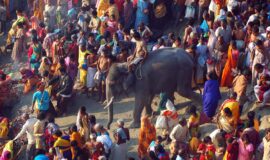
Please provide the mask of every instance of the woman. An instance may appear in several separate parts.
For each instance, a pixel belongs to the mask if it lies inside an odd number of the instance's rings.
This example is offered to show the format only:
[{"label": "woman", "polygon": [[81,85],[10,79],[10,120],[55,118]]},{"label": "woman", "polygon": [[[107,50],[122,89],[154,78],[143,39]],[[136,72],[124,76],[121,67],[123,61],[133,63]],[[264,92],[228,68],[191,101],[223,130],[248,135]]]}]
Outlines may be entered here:
[{"label": "woman", "polygon": [[218,102],[220,98],[221,100],[221,96],[219,88],[219,83],[217,79],[217,74],[216,76],[215,72],[210,72],[207,76],[207,80],[204,87],[203,96],[203,112],[210,118],[212,118],[215,114],[217,106],[218,108]]},{"label": "woman", "polygon": [[231,110],[229,110],[231,109],[227,107],[223,109],[217,117],[217,120],[218,128],[223,130],[228,133],[233,133],[233,132],[235,129],[233,114]]},{"label": "woman", "polygon": [[107,11],[110,5],[109,0],[100,0],[98,4],[97,2],[97,11],[98,15],[97,13],[98,17],[101,17],[105,12],[106,11]]},{"label": "woman", "polygon": [[40,62],[41,58],[42,47],[40,43],[39,43],[37,38],[35,38],[37,37],[33,38],[32,42],[33,44],[32,43],[32,48],[31,52],[33,53],[29,53],[30,61],[31,66],[30,66],[32,71],[34,72],[32,73],[38,74],[38,70],[40,66]]},{"label": "woman", "polygon": [[133,26],[131,25],[134,24],[134,17],[135,17],[133,13],[134,13],[134,8],[132,3],[131,0],[125,0],[124,7],[124,21],[125,29],[129,29]]},{"label": "woman", "polygon": [[41,21],[43,21],[43,12],[45,8],[45,5],[44,0],[34,0],[34,16],[36,17]]},{"label": "woman", "polygon": [[17,30],[16,34],[15,41],[12,52],[12,55],[11,56],[13,61],[17,63],[20,62],[22,57],[23,57],[25,49],[25,33],[23,27],[23,23],[19,22],[17,25]]},{"label": "woman", "polygon": [[232,71],[237,69],[237,65],[239,54],[239,52],[236,46],[236,42],[234,41],[232,41],[230,46],[228,50],[228,58],[225,65],[222,75],[221,79],[221,83],[220,86],[223,87],[228,87],[232,86],[232,82],[234,77],[233,78]]},{"label": "woman", "polygon": [[80,108],[78,114],[77,113],[77,118],[76,125],[80,134],[84,139],[85,143],[89,138],[90,130],[90,126],[89,117],[86,111],[86,109],[84,106]]},{"label": "woman", "polygon": [[149,24],[149,4],[148,0],[137,0],[137,4],[136,2],[134,6],[137,6],[136,16],[135,25],[135,29],[137,29],[141,23],[143,23],[148,26]]},{"label": "woman", "polygon": [[32,103],[32,111],[36,110],[36,113],[42,112],[46,113],[47,112],[49,108],[50,100],[49,94],[46,90],[45,92],[45,85],[44,83],[40,83],[39,85],[38,83],[38,90],[33,94]]},{"label": "woman", "polygon": [[145,116],[141,118],[141,128],[140,128],[138,140],[139,140],[138,149],[138,154],[141,159],[147,157],[147,148],[149,147],[150,143],[156,139],[156,131],[154,125],[152,125],[148,117],[146,116]]},{"label": "woman", "polygon": [[89,53],[89,52],[86,48],[86,43],[84,42],[80,44],[79,51],[79,57],[78,61],[79,65],[79,78],[81,86],[84,87],[86,86],[87,78],[86,80],[87,74],[87,66],[86,62],[87,62],[86,60],[87,56]]},{"label": "woman", "polygon": [[197,84],[203,84],[204,82],[204,73],[206,65],[206,61],[208,56],[208,49],[206,45],[204,43],[204,39],[205,38],[201,37],[198,46],[197,44],[196,54],[197,52],[196,59],[197,63],[196,68],[196,80]]},{"label": "woman", "polygon": [[254,147],[250,141],[250,139],[248,135],[247,134],[243,134],[239,140],[237,141],[239,145],[239,149],[238,160],[252,160],[253,157]]}]

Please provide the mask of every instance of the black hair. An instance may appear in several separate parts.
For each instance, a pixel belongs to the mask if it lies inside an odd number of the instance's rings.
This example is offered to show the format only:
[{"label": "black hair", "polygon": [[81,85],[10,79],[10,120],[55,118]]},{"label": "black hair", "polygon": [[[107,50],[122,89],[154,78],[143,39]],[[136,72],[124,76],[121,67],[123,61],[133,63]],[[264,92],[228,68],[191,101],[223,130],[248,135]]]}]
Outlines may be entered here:
[{"label": "black hair", "polygon": [[83,106],[81,107],[80,108],[80,112],[82,113],[86,113],[86,108],[87,107]]},{"label": "black hair", "polygon": [[92,13],[93,16],[97,16],[97,11],[95,10],[93,10]]},{"label": "black hair", "polygon": [[35,157],[36,156],[43,154],[46,154],[46,151],[43,149],[37,149],[35,153]]},{"label": "black hair", "polygon": [[162,136],[157,136],[157,138],[156,139],[160,142],[162,142],[163,139]]},{"label": "black hair", "polygon": [[60,67],[59,69],[60,73],[66,73],[66,68],[64,67]]},{"label": "black hair", "polygon": [[257,64],[256,63],[254,67],[257,71],[259,69],[263,69],[264,67],[262,64],[258,63]]},{"label": "black hair", "polygon": [[54,133],[57,137],[61,137],[62,136],[62,132],[60,130],[56,130],[58,131],[54,131],[56,132]]},{"label": "black hair", "polygon": [[61,65],[65,65],[65,59],[64,58],[60,58],[59,62]]},{"label": "black hair", "polygon": [[74,124],[71,128],[71,129],[73,132],[77,132],[77,126],[75,125]]},{"label": "black hair", "polygon": [[136,33],[135,31],[133,37],[136,39],[140,39],[141,38],[140,34],[136,31]]},{"label": "black hair", "polygon": [[46,114],[44,112],[40,112],[37,116],[37,119],[40,120],[44,120],[46,118]]},{"label": "black hair", "polygon": [[7,76],[4,72],[3,74],[0,74],[0,79],[4,81],[4,79],[5,81]]},{"label": "black hair", "polygon": [[248,119],[253,121],[255,118],[255,112],[253,111],[249,111],[247,115]]},{"label": "black hair", "polygon": [[163,146],[159,144],[160,145],[155,146],[155,150],[160,153],[165,153],[166,152]]},{"label": "black hair", "polygon": [[226,115],[231,116],[232,116],[232,110],[231,112],[230,108],[226,107],[227,108],[223,108],[225,109],[223,110]]},{"label": "black hair", "polygon": [[96,119],[95,115],[89,115],[89,120],[91,124],[96,124]]},{"label": "black hair", "polygon": [[246,70],[243,70],[242,74],[245,76],[251,76],[252,74],[252,72],[248,69],[244,69]]},{"label": "black hair", "polygon": [[203,141],[204,143],[208,143],[212,142],[211,137],[209,136],[205,136],[207,137],[204,137]]},{"label": "black hair", "polygon": [[191,105],[188,111],[189,113],[190,114],[198,116],[197,115],[197,109],[195,105]]},{"label": "black hair", "polygon": [[208,73],[208,77],[212,80],[217,80],[218,78],[218,77],[215,71],[212,71]]},{"label": "black hair", "polygon": [[241,137],[242,141],[248,141],[246,142],[250,143],[250,139],[248,134],[243,134]]},{"label": "black hair", "polygon": [[49,123],[54,123],[55,122],[55,118],[52,116],[50,116],[48,120]]}]

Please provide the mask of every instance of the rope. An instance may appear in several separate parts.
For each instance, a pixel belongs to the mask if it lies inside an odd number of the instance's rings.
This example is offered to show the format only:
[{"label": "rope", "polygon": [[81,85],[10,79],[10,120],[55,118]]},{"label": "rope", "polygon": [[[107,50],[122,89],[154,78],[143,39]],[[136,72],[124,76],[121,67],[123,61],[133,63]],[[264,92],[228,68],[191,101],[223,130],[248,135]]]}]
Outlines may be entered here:
[{"label": "rope", "polygon": [[141,69],[142,63],[139,63],[138,67],[136,67],[135,74],[135,75],[138,80],[142,80],[143,76],[142,78],[142,74]]}]

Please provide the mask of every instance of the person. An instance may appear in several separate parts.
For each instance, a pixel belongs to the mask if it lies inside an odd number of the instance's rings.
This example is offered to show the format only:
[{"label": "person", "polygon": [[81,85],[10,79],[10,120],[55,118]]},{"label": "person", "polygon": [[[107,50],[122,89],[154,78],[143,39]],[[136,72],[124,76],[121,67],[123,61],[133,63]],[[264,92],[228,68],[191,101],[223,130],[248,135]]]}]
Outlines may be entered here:
[{"label": "person", "polygon": [[146,157],[147,155],[147,149],[149,145],[152,141],[156,139],[156,131],[154,125],[152,125],[148,117],[146,116],[145,116],[141,118],[141,127],[139,131],[138,144],[138,155],[141,159]]},{"label": "person", "polygon": [[80,134],[77,129],[77,127],[78,126],[74,125],[70,128],[70,134],[71,132],[70,137],[70,141],[76,141],[77,144],[76,145],[81,148],[83,147],[83,142]]},{"label": "person", "polygon": [[263,42],[261,40],[257,40],[256,42],[256,46],[251,55],[251,60],[250,64],[252,64],[252,84],[255,85],[256,83],[256,78],[258,73],[257,72],[255,68],[255,65],[258,63],[263,65],[267,65],[269,61],[266,54],[263,46]]},{"label": "person", "polygon": [[164,47],[165,43],[164,39],[160,38],[159,37],[157,44],[153,46],[153,49],[152,50],[154,51],[158,49],[161,49],[165,47],[165,45]]},{"label": "person", "polygon": [[75,81],[77,76],[78,70],[78,66],[77,61],[79,60],[77,60],[75,55],[73,54],[69,55],[71,56],[66,57],[65,61],[66,69],[67,74],[70,76],[73,82]]},{"label": "person", "polygon": [[90,130],[89,117],[86,111],[86,107],[84,106],[82,106],[79,110],[78,114],[77,115],[76,125],[79,131],[81,136],[82,136],[84,141],[86,142],[89,138]]},{"label": "person", "polygon": [[56,91],[57,102],[56,109],[59,115],[60,114],[65,113],[67,108],[66,103],[68,99],[72,97],[73,83],[73,82],[70,76],[66,73],[66,69],[63,67],[62,66],[59,70],[61,75],[60,76],[56,76],[50,80],[49,85],[51,85],[57,82],[59,83],[59,85]]},{"label": "person", "polygon": [[142,39],[139,33],[137,32],[135,32],[133,36],[135,40],[136,45],[135,49],[134,54],[129,57],[128,56],[129,69],[130,71],[134,70],[132,68],[139,64],[139,62],[144,61],[147,57],[148,53],[147,48],[145,43]]},{"label": "person", "polygon": [[38,76],[34,75],[34,74],[30,69],[22,68],[21,67],[20,72],[22,76],[21,82],[24,83],[24,88],[23,93],[26,94],[30,92],[36,85],[39,81],[39,80]]},{"label": "person", "polygon": [[26,37],[25,32],[23,26],[25,24],[21,23],[18,23],[17,26],[17,30],[15,40],[14,46],[13,47],[11,56],[13,61],[17,63],[21,62],[23,55],[24,57],[25,51],[25,47],[26,49],[25,42],[25,35]]},{"label": "person", "polygon": [[232,113],[233,122],[233,126],[236,127],[239,121],[240,113],[240,107],[239,102],[235,99],[237,98],[237,94],[234,92],[229,95],[229,99],[226,100],[221,104],[220,109],[221,113],[225,108],[231,109],[230,110]]},{"label": "person", "polygon": [[39,72],[38,70],[40,66],[40,61],[42,57],[42,47],[40,43],[38,41],[37,37],[33,37],[32,40],[31,51],[30,49],[28,55],[30,59],[31,69],[34,72],[32,73],[38,74]]},{"label": "person", "polygon": [[48,121],[48,125],[47,123],[45,131],[46,143],[47,147],[51,148],[51,146],[52,148],[55,141],[54,137],[53,136],[58,129],[59,131],[59,127],[60,128],[58,124],[55,123],[55,121],[54,116],[50,115],[52,116],[49,116]]},{"label": "person", "polygon": [[219,88],[219,84],[215,72],[211,72],[207,74],[207,80],[204,86],[203,99],[203,112],[210,118],[211,118],[215,115],[216,109],[218,106],[218,102],[221,97],[221,96]]},{"label": "person", "polygon": [[257,85],[254,86],[254,92],[257,99],[257,103],[262,103],[263,105],[268,102],[269,92],[269,77],[270,75],[268,69],[263,66],[264,65],[257,63],[254,67],[257,73],[258,73],[257,77]]},{"label": "person", "polygon": [[234,41],[232,41],[229,47],[228,52],[228,58],[225,65],[224,70],[223,69],[220,85],[222,87],[231,87],[232,85],[233,77],[232,72],[237,69],[237,65],[239,54],[239,50],[237,49],[236,42]]},{"label": "person", "polygon": [[206,67],[206,63],[208,56],[209,52],[207,47],[204,41],[206,40],[202,37],[201,36],[198,44],[196,48],[196,58],[195,56],[196,62],[196,80],[197,84],[203,84],[204,82],[204,73],[206,68],[204,67]]},{"label": "person", "polygon": [[247,122],[246,126],[247,127],[243,130],[242,135],[245,134],[247,134],[250,139],[250,143],[255,147],[253,148],[257,148],[259,145],[260,144],[259,133],[260,132],[256,131],[254,123],[254,120],[252,121]]},{"label": "person", "polygon": [[259,118],[256,118],[255,113],[254,111],[249,111],[247,114],[247,119],[243,121],[244,128],[248,128],[249,125],[253,126],[256,131],[259,132],[260,130],[259,131],[260,122]]},{"label": "person", "polygon": [[134,7],[131,0],[125,0],[123,12],[124,20],[125,29],[129,29],[133,27],[132,26],[134,23],[134,17],[135,19],[134,12]]},{"label": "person", "polygon": [[136,12],[135,27],[133,28],[138,29],[139,25],[143,22],[145,25],[149,25],[149,13],[150,13],[149,9],[149,5],[150,5],[148,0],[138,0],[133,2],[134,6],[138,7],[137,8]]},{"label": "person", "polygon": [[212,142],[211,138],[208,136],[206,136],[203,140],[203,141],[199,146],[197,150],[198,153],[200,153],[200,160],[214,160],[215,158],[215,154],[216,150],[215,147]]},{"label": "person", "polygon": [[43,20],[43,16],[44,6],[45,8],[44,0],[34,0],[33,4],[34,16],[37,17],[41,22]]},{"label": "person", "polygon": [[199,23],[202,23],[203,17],[204,11],[205,13],[208,9],[210,2],[210,0],[199,0],[198,15],[198,19]]},{"label": "person", "polygon": [[0,31],[0,35],[4,35],[3,34],[6,30],[6,22],[7,17],[6,13],[7,15],[7,10],[5,5],[4,2],[5,1],[0,1],[0,24],[1,30]]},{"label": "person", "polygon": [[248,85],[248,81],[251,76],[251,74],[252,74],[250,70],[244,70],[243,72],[239,74],[234,78],[232,83],[233,87],[233,90],[236,94],[237,92],[237,101],[239,101],[240,105],[244,105],[244,104],[248,99],[247,95],[246,94],[247,89]]},{"label": "person", "polygon": [[251,144],[249,136],[247,134],[243,134],[237,141],[239,145],[239,149],[238,160],[252,160],[253,158],[254,147],[252,143]]},{"label": "person", "polygon": [[56,140],[53,147],[60,153],[61,153],[63,157],[61,158],[65,158],[69,160],[72,159],[71,146],[69,136],[63,136],[62,132],[59,130],[57,130],[54,135],[54,136],[56,139]]},{"label": "person", "polygon": [[91,22],[90,20],[89,26],[90,30],[94,33],[99,33],[99,31],[101,23],[100,19],[97,15],[97,11],[95,9],[92,13]]},{"label": "person", "polygon": [[262,141],[259,147],[259,152],[260,150],[263,154],[262,160],[266,160],[270,159],[270,151],[269,147],[270,137],[270,129],[268,129],[270,128],[266,129],[265,134],[265,136],[264,136]]},{"label": "person", "polygon": [[111,154],[112,145],[113,145],[112,141],[110,137],[105,129],[103,129],[103,126],[100,126],[100,135],[97,136],[97,142],[101,142],[103,144],[105,151],[105,155],[107,159]]},{"label": "person", "polygon": [[112,150],[112,159],[125,160],[127,159],[127,151],[128,153],[127,141],[131,140],[130,139],[129,130],[126,128],[124,128],[124,121],[121,119],[120,118],[117,122],[117,127],[118,127],[115,134],[114,135],[115,141],[116,139],[116,144],[114,146]]},{"label": "person", "polygon": [[33,133],[35,138],[36,143],[35,143],[36,145],[35,147],[38,151],[39,149],[44,150],[46,146],[45,141],[45,136],[46,114],[43,112],[42,112],[37,115],[37,121],[34,125],[34,129]]},{"label": "person", "polygon": [[107,11],[110,5],[109,0],[100,0],[99,3],[98,2],[96,7],[97,9],[97,16],[100,17]]},{"label": "person", "polygon": [[103,154],[104,156],[105,150],[103,144],[101,142],[97,142],[97,137],[95,133],[91,133],[93,134],[90,134],[90,141],[87,141],[84,146],[85,146],[88,151],[89,151],[90,155],[89,159],[90,158],[94,160],[99,160],[99,156],[100,158]]},{"label": "person", "polygon": [[225,19],[221,21],[221,26],[216,29],[215,33],[216,37],[221,36],[223,37],[225,44],[229,44],[231,40],[232,36],[232,30],[230,26],[231,25],[228,25],[226,20]]},{"label": "person", "polygon": [[36,113],[42,112],[47,113],[47,112],[49,109],[50,102],[50,98],[49,94],[45,89],[45,84],[41,82],[38,86],[38,90],[33,94],[32,103],[32,112],[36,111]]},{"label": "person", "polygon": [[223,158],[225,160],[236,160],[238,157],[239,146],[237,142],[237,140],[236,140],[232,137],[231,137],[227,139],[227,144],[226,151]]},{"label": "person", "polygon": [[112,63],[110,58],[108,54],[108,48],[104,48],[103,50],[102,48],[101,54],[98,59],[97,62],[97,72],[95,76],[98,81],[99,90],[98,88],[99,94],[99,101],[103,102],[105,99],[105,83],[106,77],[108,73],[110,67]]},{"label": "person", "polygon": [[110,18],[112,15],[114,15],[116,21],[119,21],[119,11],[117,6],[115,2],[115,0],[111,0],[109,1],[110,5],[107,11]]},{"label": "person", "polygon": [[36,144],[34,133],[34,126],[37,121],[38,120],[34,117],[29,117],[29,114],[25,113],[22,116],[23,120],[25,121],[24,125],[23,125],[21,130],[16,136],[13,140],[14,141],[21,138],[25,133],[27,136],[27,145],[25,155],[26,160],[32,160],[35,152],[35,142]]},{"label": "person", "polygon": [[166,152],[162,145],[157,145],[155,148],[155,152],[157,156],[158,159],[161,160],[170,160],[169,154]]},{"label": "person", "polygon": [[218,114],[217,118],[217,122],[218,128],[223,130],[228,133],[233,133],[235,131],[237,124],[236,122],[235,124],[235,121],[233,117],[233,114],[230,108],[227,107],[223,109],[221,113]]},{"label": "person", "polygon": [[89,92],[93,93],[94,88],[95,86],[94,77],[97,71],[97,62],[98,56],[97,58],[96,52],[92,51],[87,57],[87,67],[88,65],[87,74],[87,80],[86,87],[87,87]]},{"label": "person", "polygon": [[188,128],[186,120],[183,118],[179,120],[179,124],[176,125],[172,130],[170,134],[170,139],[174,142],[176,141],[178,143],[186,143],[188,135]]},{"label": "person", "polygon": [[151,142],[148,148],[148,152],[153,151],[154,152],[155,151],[155,147],[161,144],[163,140],[162,136],[157,136],[157,138]]},{"label": "person", "polygon": [[86,87],[86,80],[87,72],[87,68],[83,66],[86,66],[86,58],[89,53],[89,52],[86,47],[86,42],[82,42],[80,43],[79,52],[79,57],[78,61],[79,67],[79,77],[80,83],[83,88]]},{"label": "person", "polygon": [[43,12],[44,20],[44,22],[48,28],[54,30],[54,29],[56,26],[56,6],[52,4],[52,1],[50,0],[48,0],[45,6],[45,8]]}]

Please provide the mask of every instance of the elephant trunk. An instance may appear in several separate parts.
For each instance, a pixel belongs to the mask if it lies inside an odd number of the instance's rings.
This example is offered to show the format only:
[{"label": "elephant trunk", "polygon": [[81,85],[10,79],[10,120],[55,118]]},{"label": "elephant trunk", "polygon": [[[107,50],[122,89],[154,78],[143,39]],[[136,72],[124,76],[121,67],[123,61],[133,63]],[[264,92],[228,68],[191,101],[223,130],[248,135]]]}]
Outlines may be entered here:
[{"label": "elephant trunk", "polygon": [[110,83],[107,79],[106,84],[106,97],[107,105],[103,108],[106,109],[107,107],[108,111],[108,119],[107,128],[110,129],[110,126],[113,121],[113,106],[114,96],[112,92],[112,85],[110,85]]}]

